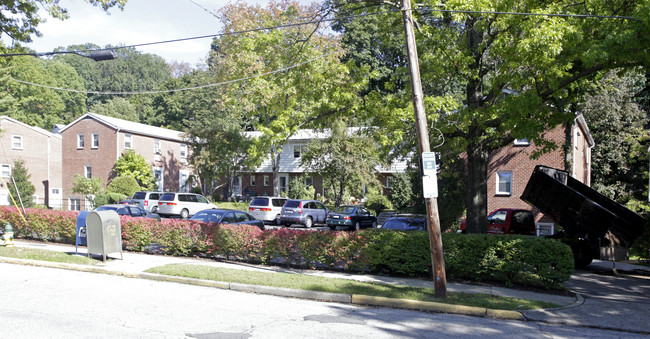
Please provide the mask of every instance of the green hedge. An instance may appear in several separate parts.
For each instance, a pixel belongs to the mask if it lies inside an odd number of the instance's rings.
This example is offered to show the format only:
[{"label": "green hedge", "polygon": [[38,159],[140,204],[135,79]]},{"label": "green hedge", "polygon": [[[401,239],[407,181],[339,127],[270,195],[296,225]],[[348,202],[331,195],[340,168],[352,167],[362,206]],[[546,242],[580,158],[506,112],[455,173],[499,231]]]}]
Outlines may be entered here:
[{"label": "green hedge", "polygon": [[[256,227],[241,225],[219,225],[183,220],[165,220],[158,222],[153,219],[121,216],[123,246],[128,250],[187,256],[200,254],[247,262],[307,268],[320,268],[424,278],[431,278],[432,274],[428,234],[424,232],[405,232],[377,229],[364,230],[359,232],[335,231],[309,231],[285,228],[263,231]],[[573,260],[570,248],[557,240],[525,236],[473,235],[446,233],[442,235],[447,278],[462,279],[484,281],[502,281],[509,285],[514,284],[540,285],[551,288],[568,279],[573,271]],[[75,237],[77,212],[27,209],[28,222],[23,221],[14,208],[0,207],[0,223],[12,222],[15,237],[75,244]]]}]

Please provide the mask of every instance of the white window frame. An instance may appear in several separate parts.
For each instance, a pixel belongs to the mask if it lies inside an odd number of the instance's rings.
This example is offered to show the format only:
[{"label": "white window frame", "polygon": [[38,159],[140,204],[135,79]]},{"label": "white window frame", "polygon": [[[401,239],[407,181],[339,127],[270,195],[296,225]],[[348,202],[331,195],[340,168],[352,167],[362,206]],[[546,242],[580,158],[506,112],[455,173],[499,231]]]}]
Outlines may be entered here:
[{"label": "white window frame", "polygon": [[[512,195],[513,185],[513,176],[512,171],[497,171],[496,176],[496,195],[504,196],[508,196]],[[504,184],[508,184],[509,190],[501,190],[501,186],[502,182]]]},{"label": "white window frame", "polygon": [[0,175],[4,178],[10,178],[12,173],[12,171],[11,164],[0,164]]},{"label": "white window frame", "polygon": [[179,192],[190,192],[191,188],[185,185],[187,181],[189,178],[190,172],[187,170],[180,170],[179,173]]},{"label": "white window frame", "polygon": [[313,186],[314,186],[313,183],[313,177],[311,176],[306,176],[304,180],[304,184],[306,187]]},{"label": "white window frame", "polygon": [[526,138],[522,138],[524,139],[515,139],[514,141],[514,145],[517,146],[528,146],[530,145],[530,141]]},{"label": "white window frame", "polygon": [[90,165],[85,165],[84,168],[84,176],[89,179],[92,179],[92,166]]},{"label": "white window frame", "polygon": [[97,149],[99,146],[99,133],[92,133],[91,140],[92,141],[91,148],[93,149]]},{"label": "white window frame", "polygon": [[180,157],[183,158],[187,158],[187,144],[180,144]]},{"label": "white window frame", "polygon": [[83,149],[85,145],[84,140],[84,134],[77,134],[77,149]]},{"label": "white window frame", "polygon": [[256,176],[254,175],[250,175],[249,180],[249,186],[254,187],[256,186]]},{"label": "white window frame", "polygon": [[81,199],[79,198],[70,198],[68,199],[69,205],[68,203],[69,210],[74,211],[80,211],[81,209]]},{"label": "white window frame", "polygon": [[263,179],[264,183],[265,188],[266,187],[270,186],[270,177],[268,175],[264,175]]},{"label": "white window frame", "polygon": [[11,146],[12,144],[12,149],[17,150],[22,150],[23,148],[23,136],[21,135],[12,135],[12,139]]},{"label": "white window frame", "polygon": [[153,142],[153,150],[154,154],[160,154],[162,153],[161,144],[161,140],[159,139],[154,139]]},{"label": "white window frame", "polygon": [[386,179],[386,186],[385,184],[386,189],[390,189],[392,185],[393,176],[387,176]]},{"label": "white window frame", "polygon": [[158,186],[158,191],[163,191],[164,187],[164,171],[163,167],[157,166],[153,166],[152,169],[153,174],[155,180],[156,172],[157,171],[159,171],[160,175],[160,179],[156,181],[156,183]]},{"label": "white window frame", "polygon": [[124,136],[124,148],[128,150],[132,150],[134,145],[133,140],[133,135],[131,134],[125,133]]},{"label": "white window frame", "polygon": [[303,146],[301,145],[294,145],[293,148],[293,157],[296,158],[300,158],[302,155],[302,150]]}]

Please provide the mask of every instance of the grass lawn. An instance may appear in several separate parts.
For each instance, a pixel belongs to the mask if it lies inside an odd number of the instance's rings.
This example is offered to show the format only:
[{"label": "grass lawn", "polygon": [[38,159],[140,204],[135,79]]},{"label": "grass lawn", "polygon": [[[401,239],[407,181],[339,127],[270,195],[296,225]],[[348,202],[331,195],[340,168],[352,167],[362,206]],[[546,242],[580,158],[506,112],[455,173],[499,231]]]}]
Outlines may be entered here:
[{"label": "grass lawn", "polygon": [[35,260],[76,264],[96,264],[102,261],[100,261],[84,256],[77,255],[60,252],[36,249],[20,247],[12,247],[0,246],[0,256],[6,257]]},{"label": "grass lawn", "polygon": [[307,275],[284,273],[271,273],[213,267],[202,265],[180,264],[171,264],[150,269],[146,272],[168,275],[227,282],[232,282],[294,289],[336,293],[354,294],[424,301],[428,301],[505,310],[521,310],[557,307],[558,305],[551,303],[473,293],[449,293],[446,299],[434,299],[434,289],[361,282],[345,279],[327,278]]}]

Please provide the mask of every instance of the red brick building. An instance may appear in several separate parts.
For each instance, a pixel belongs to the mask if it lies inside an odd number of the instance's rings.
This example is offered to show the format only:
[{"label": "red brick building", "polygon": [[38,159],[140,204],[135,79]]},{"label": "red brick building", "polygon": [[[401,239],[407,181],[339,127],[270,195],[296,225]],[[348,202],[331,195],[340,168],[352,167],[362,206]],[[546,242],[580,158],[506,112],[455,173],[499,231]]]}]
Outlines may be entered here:
[{"label": "red brick building", "polygon": [[61,129],[62,139],[63,181],[64,208],[72,210],[82,210],[90,207],[82,195],[71,192],[74,175],[78,174],[90,178],[99,177],[105,185],[117,175],[113,169],[116,160],[127,150],[132,150],[145,157],[152,167],[160,191],[184,191],[188,189],[184,183],[193,172],[188,163],[189,149],[182,137],[181,132],[91,113],[86,113]]},{"label": "red brick building", "polygon": [[591,166],[591,149],[595,144],[582,114],[576,116],[571,126],[560,126],[546,133],[546,139],[551,140],[559,145],[558,149],[542,155],[536,159],[531,159],[530,155],[536,150],[535,145],[525,140],[516,140],[512,146],[499,149],[492,152],[490,156],[488,168],[488,214],[499,208],[517,208],[528,209],[534,212],[540,234],[552,233],[553,221],[520,199],[522,193],[536,165],[543,165],[568,171],[571,176],[590,186]]}]

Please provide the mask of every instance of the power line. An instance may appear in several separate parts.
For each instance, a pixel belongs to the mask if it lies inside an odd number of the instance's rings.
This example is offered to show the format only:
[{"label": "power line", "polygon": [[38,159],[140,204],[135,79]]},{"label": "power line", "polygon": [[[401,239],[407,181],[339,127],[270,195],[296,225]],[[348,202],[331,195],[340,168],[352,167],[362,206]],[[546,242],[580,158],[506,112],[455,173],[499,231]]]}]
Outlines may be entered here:
[{"label": "power line", "polygon": [[151,91],[138,91],[140,92],[132,91],[117,92],[109,91],[105,92],[95,91],[89,91],[70,89],[39,84],[10,77],[7,77],[8,80],[20,83],[54,90],[77,93],[100,95],[128,95],[151,94],[158,94],[179,92],[214,87],[248,80],[278,73],[284,72],[320,59],[321,59],[334,53],[336,51],[332,51],[306,61],[272,71],[237,79],[216,83],[190,87],[175,89]]}]

